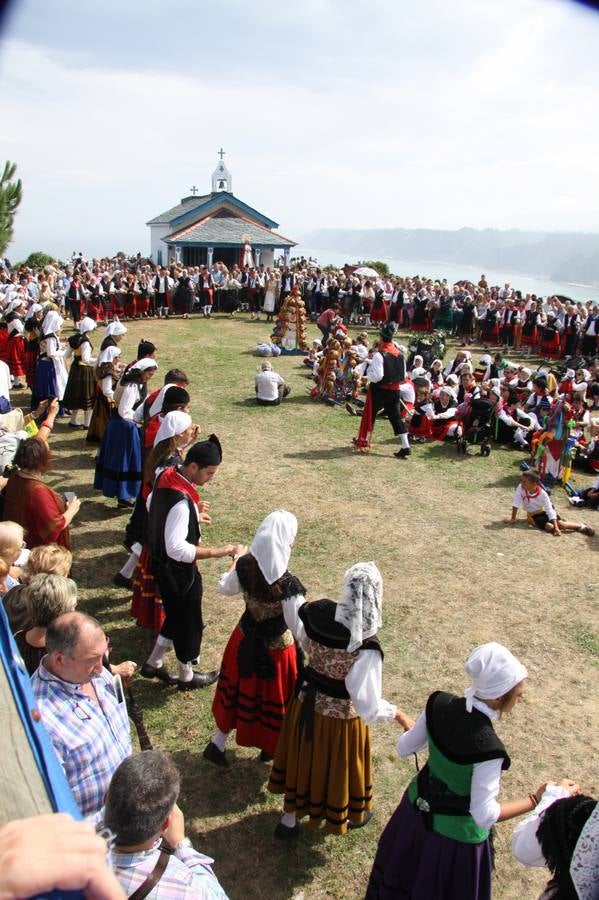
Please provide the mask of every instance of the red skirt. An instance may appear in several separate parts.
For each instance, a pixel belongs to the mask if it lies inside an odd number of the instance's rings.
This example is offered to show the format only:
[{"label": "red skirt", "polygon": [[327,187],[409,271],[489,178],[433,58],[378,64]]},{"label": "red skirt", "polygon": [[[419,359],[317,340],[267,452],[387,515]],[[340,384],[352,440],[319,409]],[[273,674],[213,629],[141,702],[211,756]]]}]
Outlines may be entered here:
[{"label": "red skirt", "polygon": [[412,322],[412,330],[419,332],[425,332],[429,330],[429,321],[430,320],[426,319],[421,322]]},{"label": "red skirt", "polygon": [[151,573],[149,549],[144,546],[140,559],[135,571],[133,581],[133,592],[131,610],[131,614],[136,620],[140,627],[151,630],[156,634],[160,634],[165,618],[165,614],[158,587]]},{"label": "red skirt", "polygon": [[533,346],[537,344],[538,340],[538,330],[535,326],[531,334],[526,334],[523,330],[521,338],[521,343],[526,346]]},{"label": "red skirt", "polygon": [[131,298],[127,297],[124,303],[125,316],[131,318],[135,318],[137,313],[137,302],[135,297]]},{"label": "red skirt", "polygon": [[412,422],[409,423],[408,430],[409,435],[413,437],[420,437],[431,438],[433,434],[432,422],[426,415],[422,415],[420,423],[417,425],[412,424]]},{"label": "red skirt", "polygon": [[11,375],[17,379],[25,375],[26,371],[25,342],[24,337],[8,337],[8,363]]},{"label": "red skirt", "polygon": [[268,653],[275,665],[275,674],[272,679],[262,679],[255,674],[246,678],[240,676],[237,659],[239,646],[244,636],[238,625],[231,635],[224,652],[212,708],[213,715],[218,728],[226,733],[236,729],[236,742],[239,746],[256,747],[274,757],[288,702],[292,699],[297,676],[297,653],[295,644],[283,649],[269,649]]},{"label": "red skirt", "polygon": [[441,441],[445,440],[447,438],[449,430],[452,425],[458,424],[458,419],[451,419],[449,420],[439,420],[431,422],[432,428],[432,435],[433,439]]},{"label": "red skirt", "polygon": [[561,337],[559,332],[555,332],[552,338],[548,339],[541,339],[540,352],[542,356],[550,358],[558,358],[561,353]]},{"label": "red skirt", "polygon": [[372,322],[386,322],[388,317],[388,311],[386,303],[382,302],[381,304],[376,306],[372,309],[370,317]]},{"label": "red skirt", "polygon": [[493,326],[489,328],[485,327],[481,328],[481,340],[485,343],[499,343],[500,338],[499,329],[499,325],[498,323]]},{"label": "red skirt", "polygon": [[0,360],[8,364],[8,331],[6,327],[0,327]]},{"label": "red skirt", "polygon": [[116,295],[113,295],[111,307],[112,317],[122,317],[124,314],[124,308],[121,299],[116,299]]},{"label": "red skirt", "polygon": [[25,378],[27,386],[31,389],[33,388],[35,373],[39,350],[39,343],[37,341],[26,341],[25,348]]},{"label": "red skirt", "polygon": [[105,321],[104,309],[101,302],[95,303],[88,299],[87,306],[87,316],[96,321]]}]

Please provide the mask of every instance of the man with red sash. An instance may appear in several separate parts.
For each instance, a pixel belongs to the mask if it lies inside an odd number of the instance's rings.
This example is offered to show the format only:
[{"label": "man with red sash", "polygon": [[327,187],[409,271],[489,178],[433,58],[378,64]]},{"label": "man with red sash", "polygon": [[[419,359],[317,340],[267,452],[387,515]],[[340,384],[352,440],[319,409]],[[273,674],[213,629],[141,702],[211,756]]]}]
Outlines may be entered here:
[{"label": "man with red sash", "polygon": [[397,459],[406,459],[411,454],[406,425],[400,414],[401,399],[400,394],[401,385],[406,379],[406,369],[405,358],[397,345],[392,341],[397,328],[396,323],[388,322],[381,327],[377,351],[373,355],[367,371],[369,385],[358,435],[353,441],[357,452],[366,453],[370,448],[372,434],[377,413],[383,408],[393,428],[394,434],[399,437],[401,447],[394,454]]},{"label": "man with red sash", "polygon": [[[160,591],[166,618],[151,655],[141,669],[142,677],[157,678],[169,684],[178,683],[179,690],[186,691],[212,684],[218,679],[218,672],[196,672],[191,665],[199,656],[204,625],[202,617],[202,579],[196,563],[205,558],[235,557],[239,550],[238,545],[231,544],[218,548],[207,548],[201,542],[200,523],[210,523],[211,519],[205,510],[210,505],[201,501],[196,488],[211,480],[222,460],[221,445],[214,434],[209,439],[195,444],[189,450],[181,467],[168,467],[159,477],[149,498],[148,535],[152,572]],[[178,664],[178,677],[175,681],[163,665],[164,655],[173,646]]]}]

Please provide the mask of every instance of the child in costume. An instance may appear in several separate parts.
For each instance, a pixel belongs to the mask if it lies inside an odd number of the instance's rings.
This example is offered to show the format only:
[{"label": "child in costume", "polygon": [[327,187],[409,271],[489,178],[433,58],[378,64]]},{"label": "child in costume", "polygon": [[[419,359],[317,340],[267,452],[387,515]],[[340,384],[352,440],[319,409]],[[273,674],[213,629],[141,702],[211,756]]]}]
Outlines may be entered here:
[{"label": "child in costume", "polygon": [[204,757],[216,765],[226,768],[229,764],[225,752],[225,743],[230,732],[235,730],[237,745],[260,748],[260,761],[270,761],[274,756],[285,713],[297,681],[298,665],[296,644],[283,615],[283,606],[287,600],[304,603],[305,588],[287,569],[298,526],[296,516],[284,510],[276,510],[265,518],[259,527],[248,551],[234,560],[228,572],[221,577],[219,587],[222,594],[232,596],[242,593],[246,609],[230,637],[224,652],[212,708],[218,730],[203,752]]},{"label": "child in costume", "polygon": [[595,533],[593,528],[586,524],[561,519],[555,510],[548,494],[541,486],[539,475],[533,470],[522,474],[520,483],[516,489],[512,502],[512,515],[503,520],[505,524],[514,525],[520,508],[526,513],[528,523],[543,531],[559,536],[565,531],[577,531],[591,538]]}]

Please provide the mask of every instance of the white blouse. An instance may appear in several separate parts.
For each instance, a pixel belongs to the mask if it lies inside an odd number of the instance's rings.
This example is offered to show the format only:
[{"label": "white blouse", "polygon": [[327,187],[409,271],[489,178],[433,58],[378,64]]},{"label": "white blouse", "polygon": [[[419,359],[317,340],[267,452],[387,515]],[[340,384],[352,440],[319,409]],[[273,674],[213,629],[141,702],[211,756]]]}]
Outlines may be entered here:
[{"label": "white blouse", "polygon": [[[360,650],[356,659],[345,679],[345,685],[355,709],[366,725],[393,720],[398,708],[382,698],[382,658],[378,652]],[[304,626],[299,616],[299,609],[306,601],[302,594],[283,600],[283,613],[287,625],[302,648],[307,649],[308,639]]]},{"label": "white blouse", "polygon": [[135,383],[129,383],[124,386],[118,406],[118,412],[121,418],[141,424],[143,417],[143,403],[139,403],[136,409],[134,409],[135,404],[140,400],[140,392],[139,385]]},{"label": "white blouse", "polygon": [[[500,804],[496,801],[499,791],[503,759],[494,759],[488,761],[474,764],[471,784],[469,813],[480,828],[488,829],[497,822],[500,814]],[[426,727],[426,714],[422,713],[412,728],[399,738],[396,747],[399,756],[404,757],[423,749],[428,745],[428,733]],[[474,707],[491,719],[497,719],[497,712],[489,707],[481,700],[474,698],[473,703]]]},{"label": "white blouse", "polygon": [[512,837],[512,853],[518,861],[527,866],[544,867],[546,863],[536,833],[545,810],[557,800],[570,796],[569,790],[561,786],[548,784],[540,801],[533,811],[515,827]]}]

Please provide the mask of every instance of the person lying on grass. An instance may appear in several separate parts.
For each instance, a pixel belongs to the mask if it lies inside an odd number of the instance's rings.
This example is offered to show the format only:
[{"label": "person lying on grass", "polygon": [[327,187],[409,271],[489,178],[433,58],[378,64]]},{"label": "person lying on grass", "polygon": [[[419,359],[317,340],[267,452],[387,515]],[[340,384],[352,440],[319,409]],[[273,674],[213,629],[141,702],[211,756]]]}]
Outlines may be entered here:
[{"label": "person lying on grass", "polygon": [[515,524],[519,508],[522,508],[526,514],[528,523],[555,536],[559,536],[565,531],[578,531],[590,537],[594,536],[594,530],[587,524],[564,520],[556,513],[549,496],[542,486],[538,473],[531,471],[522,474],[520,483],[516,489],[512,502],[512,516],[504,519],[505,523],[509,525]]}]

